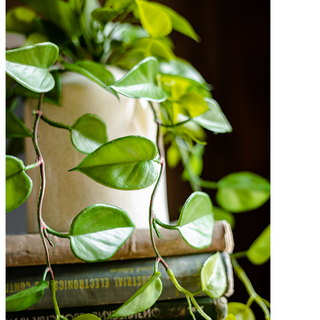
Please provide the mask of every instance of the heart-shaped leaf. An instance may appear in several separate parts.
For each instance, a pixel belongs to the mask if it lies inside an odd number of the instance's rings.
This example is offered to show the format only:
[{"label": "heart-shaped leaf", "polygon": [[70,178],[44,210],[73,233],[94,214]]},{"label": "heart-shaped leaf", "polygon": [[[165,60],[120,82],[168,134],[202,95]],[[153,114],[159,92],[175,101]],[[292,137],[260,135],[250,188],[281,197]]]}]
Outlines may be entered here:
[{"label": "heart-shaped leaf", "polygon": [[103,145],[90,154],[76,167],[69,171],[79,171],[100,184],[113,188],[123,190],[135,190],[145,188],[154,183],[158,176],[160,168],[158,163],[155,161],[158,153],[156,145],[150,140],[144,137],[138,136],[128,136],[113,140]]},{"label": "heart-shaped leaf", "polygon": [[192,119],[194,121],[203,127],[215,133],[221,133],[230,132],[232,131],[232,127],[223,113],[219,105],[214,99],[208,98],[204,98],[209,108],[209,110],[201,115],[198,116]]},{"label": "heart-shaped leaf", "polygon": [[145,310],[151,307],[158,299],[162,292],[162,283],[160,278],[161,274],[160,272],[156,271],[153,275],[151,279],[142,287],[128,300],[119,308],[106,319],[112,318],[119,317],[125,317]]},{"label": "heart-shaped leaf", "polygon": [[108,85],[111,78],[110,72],[108,70],[102,71],[102,69],[96,65],[98,65],[98,64],[94,62],[83,62],[83,61],[76,64],[72,64],[64,62],[62,62],[62,64],[66,69],[83,75],[95,82],[101,86],[109,92],[117,97],[118,97],[117,93]]},{"label": "heart-shaped leaf", "polygon": [[253,311],[248,307],[244,304],[235,302],[232,302],[228,303],[228,313],[229,313],[235,316],[236,320],[255,320],[255,317]]},{"label": "heart-shaped leaf", "polygon": [[158,63],[155,57],[148,57],[140,62],[134,67],[125,75],[111,86],[114,90],[123,95],[129,97],[139,99],[147,99],[151,101],[161,102],[165,100],[166,96],[164,92],[155,84],[156,77],[158,73]]},{"label": "heart-shaped leaf", "polygon": [[28,308],[38,302],[42,297],[44,293],[44,289],[48,287],[48,283],[47,282],[42,280],[35,286],[24,290],[10,296],[6,297],[6,312],[20,311]]},{"label": "heart-shaped leaf", "polygon": [[70,243],[71,249],[76,257],[82,260],[89,262],[105,261],[111,258],[122,245],[130,235],[134,229],[134,225],[125,211],[120,208],[114,206],[103,204],[94,204],[84,209],[74,218],[69,233]]},{"label": "heart-shaped leaf", "polygon": [[235,213],[252,210],[258,208],[268,200],[270,195],[270,184],[265,178],[250,172],[239,172],[230,174],[219,180],[217,184],[218,188],[218,191],[216,195],[216,200],[220,206],[227,210]]},{"label": "heart-shaped leaf", "polygon": [[27,199],[30,194],[32,190],[32,181],[28,175],[24,172],[25,166],[21,160],[12,156],[6,156],[6,212],[11,211],[18,207]]},{"label": "heart-shaped leaf", "polygon": [[247,252],[247,256],[250,261],[255,264],[258,265],[265,263],[270,257],[270,224],[256,239],[252,244],[248,250]]},{"label": "heart-shaped leaf", "polygon": [[193,28],[190,24],[186,19],[171,8],[159,3],[151,3],[156,7],[160,9],[160,10],[168,15],[170,19],[172,24],[172,28],[181,33],[193,39],[198,42],[201,41],[199,37],[196,33]]},{"label": "heart-shaped leaf", "polygon": [[38,93],[50,91],[53,88],[55,83],[52,75],[48,70],[49,67],[54,64],[58,56],[59,48],[54,44],[46,41],[45,43],[41,43],[30,46],[20,48],[6,51],[6,73],[9,75],[22,85],[28,89]]},{"label": "heart-shaped leaf", "polygon": [[213,206],[210,197],[206,193],[197,191],[197,192],[192,193],[185,203],[182,209],[178,222],[176,226],[181,235],[186,242],[191,246],[195,248],[200,249],[204,248],[210,245],[212,241],[212,237],[214,224]]},{"label": "heart-shaped leaf", "polygon": [[172,25],[171,20],[166,12],[161,8],[152,2],[148,2],[144,1],[136,0],[137,5],[139,10],[140,19],[142,26],[146,29],[150,36],[155,38],[160,37],[164,37],[171,33],[172,29]]},{"label": "heart-shaped leaf", "polygon": [[6,138],[13,138],[26,137],[30,137],[32,136],[31,132],[26,126],[11,110],[7,109],[6,112]]},{"label": "heart-shaped leaf", "polygon": [[107,138],[106,125],[102,119],[97,116],[93,114],[85,114],[77,119],[71,128],[71,140],[75,148],[79,151],[83,153],[88,154],[92,152],[103,144],[107,142]]},{"label": "heart-shaped leaf", "polygon": [[201,270],[201,282],[202,290],[206,292],[206,294],[212,298],[216,299],[220,297],[225,293],[227,286],[227,276],[225,268],[220,252],[217,253],[208,258],[205,262]]}]

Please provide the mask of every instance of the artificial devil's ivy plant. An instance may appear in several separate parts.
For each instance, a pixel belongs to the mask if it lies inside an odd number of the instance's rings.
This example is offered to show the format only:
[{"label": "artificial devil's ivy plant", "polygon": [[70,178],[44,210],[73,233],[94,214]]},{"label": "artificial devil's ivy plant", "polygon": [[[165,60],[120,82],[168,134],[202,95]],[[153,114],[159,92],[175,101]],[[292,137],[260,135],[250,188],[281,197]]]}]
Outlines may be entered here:
[{"label": "artificial devil's ivy plant", "polygon": [[[21,205],[28,197],[32,189],[32,182],[26,171],[36,168],[40,169],[41,183],[37,211],[40,235],[46,252],[47,264],[41,280],[36,286],[7,297],[6,304],[7,311],[19,311],[29,307],[41,299],[45,288],[49,285],[46,280],[49,273],[53,305],[57,319],[67,319],[60,314],[55,292],[55,279],[47,247],[47,241],[53,245],[50,234],[69,239],[72,251],[78,258],[89,262],[102,261],[110,259],[131,234],[135,227],[126,212],[120,208],[106,204],[95,204],[83,209],[74,219],[67,234],[58,232],[50,228],[42,218],[42,206],[46,181],[45,172],[45,162],[37,139],[39,122],[44,121],[53,126],[69,131],[73,146],[79,151],[87,155],[82,162],[69,170],[80,172],[104,186],[124,190],[138,190],[155,184],[150,201],[149,217],[150,239],[156,255],[154,273],[150,280],[109,317],[123,317],[145,310],[154,304],[162,292],[161,274],[158,269],[159,262],[163,265],[176,288],[185,294],[193,318],[192,305],[206,319],[210,319],[198,305],[195,295],[203,290],[211,298],[219,298],[226,292],[227,276],[219,253],[212,255],[204,264],[201,271],[201,288],[196,292],[189,292],[178,283],[170,267],[158,251],[154,239],[154,233],[161,238],[158,226],[179,231],[184,240],[191,246],[200,249],[210,245],[215,220],[227,219],[233,225],[233,213],[256,209],[269,199],[270,189],[268,180],[249,172],[233,173],[216,182],[200,179],[205,140],[204,129],[217,133],[232,132],[231,126],[210,92],[211,88],[194,67],[184,60],[175,56],[169,35],[173,29],[197,41],[199,37],[187,20],[170,8],[155,2],[139,0],[108,0],[102,5],[96,0],[20,0],[24,6],[14,8],[6,14],[6,27],[9,32],[23,33],[27,38],[24,46],[6,51],[7,95],[6,124],[6,136],[13,141],[18,138],[32,139],[37,158],[35,163],[26,165],[19,159],[10,155],[6,156],[6,212],[11,211]],[[106,124],[95,114],[84,114],[71,126],[50,120],[42,111],[44,101],[59,105],[61,90],[61,73],[71,71],[84,75],[115,96],[122,95],[133,98],[148,100],[157,125],[156,144],[142,136],[128,136],[108,141]],[[168,225],[159,220],[153,207],[157,189],[164,172],[165,160],[160,145],[161,134],[168,145],[167,159],[168,165],[175,166],[180,160],[185,168],[183,175],[190,182],[193,192],[184,204],[177,225]],[[268,227],[258,238],[247,251],[233,254],[231,260],[236,274],[244,284],[250,296],[246,305],[239,303],[230,303],[228,319],[255,319],[250,306],[254,300],[263,309],[266,319],[270,318],[269,303],[258,295],[236,259],[245,256],[254,264],[261,264],[268,260],[270,255],[270,228]],[[34,98],[40,100],[34,114],[33,130],[29,130],[13,111],[19,99]],[[111,72],[106,69],[105,65],[113,65],[128,71],[117,82]],[[221,207],[214,207],[209,196],[201,191],[201,187],[217,189],[216,203]],[[93,315],[87,314],[76,319],[98,319]],[[155,102],[160,103],[160,117],[156,111]]]}]

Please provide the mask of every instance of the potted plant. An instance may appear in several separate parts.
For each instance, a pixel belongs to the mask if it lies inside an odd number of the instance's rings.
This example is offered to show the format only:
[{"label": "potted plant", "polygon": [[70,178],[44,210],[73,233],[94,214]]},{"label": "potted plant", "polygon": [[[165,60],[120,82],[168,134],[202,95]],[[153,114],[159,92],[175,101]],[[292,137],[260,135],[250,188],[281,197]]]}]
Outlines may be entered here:
[{"label": "potted plant", "polygon": [[[159,253],[154,243],[155,234],[160,237],[159,227],[178,230],[187,243],[196,248],[202,248],[210,244],[214,222],[213,206],[210,198],[200,187],[217,188],[217,202],[225,211],[238,212],[256,209],[269,199],[269,184],[267,180],[250,172],[241,172],[228,175],[217,182],[207,181],[199,177],[199,167],[205,142],[203,129],[218,133],[232,132],[232,128],[211,93],[211,88],[194,67],[184,60],[175,56],[169,34],[174,29],[195,40],[199,37],[188,22],[180,15],[168,7],[158,3],[139,0],[107,1],[102,5],[97,1],[48,1],[22,0],[24,6],[7,13],[7,30],[27,34],[24,46],[6,51],[7,88],[7,137],[26,137],[32,141],[36,162],[25,165],[21,160],[11,156],[6,156],[6,204],[8,212],[19,206],[29,197],[36,179],[30,179],[29,174],[38,167],[40,180],[37,201],[37,226],[45,248],[51,240],[49,234],[68,238],[74,254],[80,259],[91,262],[108,260],[130,235],[134,227],[133,218],[120,206],[131,190],[138,190],[137,194],[148,188],[147,208],[140,209],[150,230],[150,239],[157,256],[153,278],[111,316],[126,316],[148,308],[159,298],[162,288],[158,264],[162,263],[177,289],[185,293],[193,317],[191,304],[205,317],[192,293],[180,286],[171,270]],[[105,196],[96,204],[87,205],[76,212],[66,207],[70,193],[66,191],[66,203],[59,195],[60,210],[71,211],[74,218],[67,234],[48,222],[45,211],[55,218],[57,202],[52,202],[51,207],[45,208],[46,183],[54,180],[55,172],[47,180],[47,163],[49,170],[68,171],[68,176],[75,175],[93,179],[92,183],[122,191],[125,195],[118,205],[105,203]],[[185,169],[184,175],[194,190],[183,207],[177,225],[168,224],[166,208],[156,207],[157,192],[164,176],[165,159],[163,151],[163,141],[168,147],[167,159],[171,166],[181,161]],[[8,298],[7,303],[8,310],[23,310],[39,300],[48,284],[45,280],[49,275],[53,302],[57,318],[62,318],[55,296],[54,272],[47,253],[47,264],[41,282],[35,287]],[[218,298],[224,294],[226,287],[226,275],[218,252],[204,265],[201,273],[202,289],[211,297]],[[127,127],[123,114],[119,117],[120,108],[127,97],[126,113],[134,108],[147,123],[146,134],[109,134],[109,126]],[[255,300],[269,318],[268,303],[256,294],[234,255],[233,262],[235,272],[248,288],[250,296],[247,306],[240,304],[230,306],[230,316],[245,313],[251,316],[250,305]],[[247,252],[238,254],[258,264],[269,258],[269,231],[268,227]],[[26,109],[26,125],[14,115],[13,110],[20,98],[38,99],[38,103],[29,100]],[[69,146],[64,147],[51,127],[59,129],[69,141]],[[229,218],[229,214],[216,208],[216,218]],[[68,183],[68,179],[54,182],[56,190]],[[95,114],[111,106],[112,111],[102,116]],[[45,157],[43,150],[47,147],[53,158]],[[79,160],[72,167],[68,162],[70,158]],[[103,98],[97,98],[97,91],[104,93]],[[80,105],[84,100],[89,111]],[[95,315],[87,315],[88,319],[95,319]],[[95,242],[87,240],[94,235]],[[90,186],[81,190],[89,192]],[[162,197],[165,201],[165,188]],[[74,185],[82,186],[78,181]],[[120,236],[114,237],[116,231]]]}]

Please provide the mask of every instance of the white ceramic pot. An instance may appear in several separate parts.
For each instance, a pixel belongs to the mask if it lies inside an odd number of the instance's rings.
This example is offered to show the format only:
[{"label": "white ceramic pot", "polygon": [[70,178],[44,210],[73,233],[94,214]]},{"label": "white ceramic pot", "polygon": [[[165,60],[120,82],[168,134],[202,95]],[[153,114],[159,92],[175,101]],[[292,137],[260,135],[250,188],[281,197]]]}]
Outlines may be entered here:
[{"label": "white ceramic pot", "polygon": [[[69,131],[53,127],[41,120],[39,127],[38,142],[45,162],[46,180],[46,186],[43,207],[43,218],[47,225],[53,229],[60,232],[68,231],[73,218],[82,210],[91,204],[98,203],[112,204],[125,210],[129,215],[137,228],[148,228],[149,202],[154,185],[141,190],[129,191],[116,190],[101,185],[79,172],[68,172],[68,170],[78,165],[86,156],[75,149],[71,143]],[[43,112],[51,120],[69,125],[73,124],[77,118],[86,113],[96,114],[105,121],[107,128],[108,141],[128,135],[140,135],[146,137],[155,142],[156,136],[156,127],[153,113],[147,102],[125,97],[120,95],[120,102],[112,95],[100,86],[83,76],[72,72],[65,72],[62,77],[62,86],[61,107],[47,103],[43,104]],[[38,232],[38,226],[36,212],[40,183],[39,168],[27,171],[34,183],[32,192],[27,202],[28,222],[28,233]],[[157,194],[155,202],[155,211],[158,218],[165,223],[169,223],[166,189],[166,180],[164,176]],[[26,106],[26,125],[32,129],[34,117],[31,112],[37,108],[37,100],[29,100]],[[26,141],[26,164],[34,163],[36,157],[31,140],[29,137]],[[117,79],[124,75],[124,71],[114,68],[108,68]]]}]

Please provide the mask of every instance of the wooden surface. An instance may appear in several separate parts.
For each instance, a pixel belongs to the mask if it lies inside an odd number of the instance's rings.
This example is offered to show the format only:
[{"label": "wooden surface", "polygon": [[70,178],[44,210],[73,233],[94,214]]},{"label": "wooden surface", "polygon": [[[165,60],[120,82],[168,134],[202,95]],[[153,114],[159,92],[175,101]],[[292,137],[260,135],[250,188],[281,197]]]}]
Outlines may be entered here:
[{"label": "wooden surface", "polygon": [[[170,256],[206,252],[225,251],[223,252],[232,253],[234,245],[232,232],[229,224],[225,221],[217,221],[215,223],[212,242],[210,246],[204,249],[198,250],[191,247],[184,241],[178,231],[163,229],[159,229],[163,239],[156,238],[156,244],[160,254],[163,256]],[[27,234],[25,235],[12,235],[6,236],[6,266],[46,265],[45,251],[39,234]],[[150,240],[149,229],[136,229],[124,244],[110,260],[116,260],[153,257],[155,256]],[[52,264],[79,263],[83,262],[74,256],[70,248],[69,241],[67,238],[60,238],[50,235],[50,237],[55,244],[54,248],[48,244],[49,248],[50,260]]]}]

